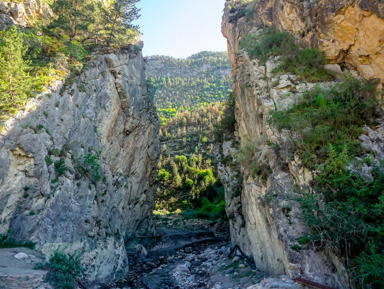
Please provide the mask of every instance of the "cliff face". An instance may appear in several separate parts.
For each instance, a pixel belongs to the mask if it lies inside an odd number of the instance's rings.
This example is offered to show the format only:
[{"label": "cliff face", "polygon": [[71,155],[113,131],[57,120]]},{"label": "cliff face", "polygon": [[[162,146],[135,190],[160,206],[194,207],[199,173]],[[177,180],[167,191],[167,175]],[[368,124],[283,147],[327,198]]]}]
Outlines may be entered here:
[{"label": "cliff face", "polygon": [[323,0],[319,1],[279,0],[264,0],[256,2],[252,12],[255,19],[268,26],[274,26],[280,29],[292,32],[303,46],[317,47],[326,52],[327,57],[331,63],[337,63],[346,68],[358,70],[365,79],[380,78],[384,83],[384,57],[383,53],[384,43],[384,4],[380,1],[356,0]]},{"label": "cliff face", "polygon": [[52,12],[48,5],[38,0],[24,0],[22,1],[12,2],[8,2],[0,1],[0,30],[5,30],[7,27],[15,24],[22,27],[32,26],[40,16],[47,17],[52,17]]},{"label": "cliff face", "polygon": [[[252,178],[244,167],[242,168],[241,193],[233,194],[233,166],[221,163],[219,172],[226,187],[227,211],[230,220],[232,240],[253,257],[258,268],[277,274],[286,274],[292,278],[299,276],[337,288],[349,288],[345,269],[337,257],[326,251],[317,251],[310,249],[295,250],[299,244],[297,240],[307,231],[301,220],[300,205],[294,200],[299,196],[294,187],[308,188],[313,177],[312,173],[303,167],[297,157],[286,163],[285,151],[271,146],[275,142],[282,148],[288,145],[287,136],[271,127],[268,122],[270,109],[284,110],[294,103],[302,93],[312,88],[316,84],[297,81],[295,75],[276,75],[271,72],[278,64],[278,59],[271,58],[265,65],[256,60],[251,59],[245,51],[240,48],[239,42],[251,32],[254,36],[265,26],[275,26],[293,33],[297,40],[304,46],[318,47],[326,52],[328,60],[335,65],[331,66],[339,72],[343,69],[356,70],[366,79],[379,78],[384,82],[383,44],[381,38],[384,27],[383,14],[383,4],[370,1],[310,1],[267,0],[263,1],[253,1],[252,10],[247,12],[240,1],[227,1],[222,24],[222,31],[228,42],[228,50],[231,60],[234,83],[233,88],[236,105],[235,113],[237,124],[235,135],[241,147],[251,144],[254,150],[254,159],[268,172],[263,176]],[[226,142],[223,147],[224,156],[228,159],[233,157],[235,153]],[[324,83],[320,86],[329,86],[331,83]]]},{"label": "cliff face", "polygon": [[21,242],[31,239],[47,257],[57,248],[66,252],[79,254],[89,280],[103,282],[119,278],[128,271],[128,262],[124,242],[128,239],[149,234],[153,232],[152,212],[154,203],[152,186],[153,176],[158,155],[157,120],[154,108],[147,95],[143,60],[140,53],[128,52],[118,55],[113,54],[97,57],[80,76],[75,78],[73,84],[54,92],[40,96],[28,104],[26,109],[7,121],[0,136],[0,234],[7,234],[10,240]]}]

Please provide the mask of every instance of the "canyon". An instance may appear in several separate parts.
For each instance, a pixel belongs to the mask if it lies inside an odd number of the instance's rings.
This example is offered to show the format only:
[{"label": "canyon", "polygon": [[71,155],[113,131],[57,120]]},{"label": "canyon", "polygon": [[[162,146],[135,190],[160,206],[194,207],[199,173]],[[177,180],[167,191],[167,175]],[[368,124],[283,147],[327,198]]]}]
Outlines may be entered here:
[{"label": "canyon", "polygon": [[[384,60],[384,4],[379,1],[353,0],[322,0],[318,1],[276,0],[241,1],[226,0],[221,30],[228,43],[228,51],[232,69],[236,127],[222,143],[217,143],[214,152],[218,162],[217,172],[225,189],[225,208],[228,219],[229,233],[217,224],[197,223],[196,228],[215,232],[220,238],[208,236],[200,247],[187,243],[168,255],[130,269],[128,255],[146,257],[152,248],[145,241],[155,239],[151,246],[166,247],[160,240],[171,231],[174,237],[184,234],[194,240],[196,233],[184,231],[186,223],[173,216],[166,217],[164,223],[170,227],[161,234],[163,223],[153,218],[156,169],[160,156],[159,122],[146,80],[142,43],[138,42],[115,51],[92,55],[84,70],[78,75],[68,75],[66,80],[55,82],[48,90],[32,99],[14,115],[1,122],[0,141],[0,235],[17,245],[32,241],[36,246],[35,251],[24,251],[47,261],[52,253],[59,250],[71,256],[79,255],[85,282],[94,285],[115,283],[131,274],[139,274],[148,288],[162,288],[159,280],[172,272],[174,279],[166,285],[190,288],[205,288],[205,282],[214,288],[229,288],[219,279],[234,273],[227,258],[230,248],[236,245],[254,262],[253,276],[271,277],[253,286],[243,275],[242,288],[271,288],[275,281],[285,288],[305,288],[291,281],[296,278],[303,278],[338,289],[355,287],[348,272],[345,258],[326,247],[312,247],[299,241],[311,231],[302,219],[303,210],[298,200],[304,190],[314,193],[313,183],[319,172],[305,166],[296,151],[291,155],[291,138],[287,131],[279,130],[270,123],[271,112],[288,110],[298,102],[303,94],[317,87],[326,89],[340,82],[346,72],[375,86],[378,112],[383,106]],[[300,47],[323,50],[327,61],[325,68],[333,73],[334,79],[322,82],[309,82],[291,73],[275,73],[282,61],[279,56],[271,56],[265,61],[252,57],[242,43],[249,36],[259,38],[268,26],[289,32]],[[38,17],[51,17],[52,11],[39,1],[27,0],[22,3],[0,2],[0,31],[14,24],[24,27],[32,27]],[[375,126],[366,126],[360,140],[363,147],[372,153],[378,162],[384,161],[384,125],[380,115]],[[253,147],[252,161],[259,164],[259,173],[253,176],[248,167],[238,160],[239,151],[248,145]],[[37,271],[31,280],[44,288],[46,272]],[[0,273],[0,281],[12,289],[14,280]],[[176,233],[171,229],[174,224],[179,226]]]}]

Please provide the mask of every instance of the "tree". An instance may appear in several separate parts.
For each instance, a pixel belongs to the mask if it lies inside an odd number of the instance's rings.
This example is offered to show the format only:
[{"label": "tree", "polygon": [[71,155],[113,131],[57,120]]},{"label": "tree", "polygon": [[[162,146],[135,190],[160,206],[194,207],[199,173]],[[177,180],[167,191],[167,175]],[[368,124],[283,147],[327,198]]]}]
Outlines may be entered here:
[{"label": "tree", "polygon": [[107,46],[110,46],[112,42],[116,39],[119,34],[122,35],[128,29],[133,27],[131,22],[139,17],[139,9],[135,5],[140,0],[114,0],[111,4],[108,10],[106,10],[104,14],[104,18],[106,19],[108,24],[106,28],[108,32],[108,39],[106,40]]},{"label": "tree", "polygon": [[28,75],[29,63],[23,59],[26,53],[27,49],[23,44],[23,36],[19,29],[13,26],[3,33],[2,39],[0,39],[0,102],[6,106],[14,106],[26,102],[31,94],[32,86],[32,78]]},{"label": "tree", "polygon": [[86,18],[84,14],[85,10],[84,8],[87,1],[79,0],[55,0],[51,6],[52,10],[58,17],[51,23],[50,28],[55,28],[60,30],[68,37],[70,41],[74,40],[80,30],[87,30],[88,26],[91,22]]}]

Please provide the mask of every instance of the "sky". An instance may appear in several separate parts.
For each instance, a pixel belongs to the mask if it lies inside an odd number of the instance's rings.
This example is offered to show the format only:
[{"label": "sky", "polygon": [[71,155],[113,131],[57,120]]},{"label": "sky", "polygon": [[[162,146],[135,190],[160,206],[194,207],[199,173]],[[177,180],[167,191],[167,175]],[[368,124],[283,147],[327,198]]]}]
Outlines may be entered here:
[{"label": "sky", "polygon": [[141,17],[133,23],[139,25],[144,43],[144,47],[143,52],[144,56],[155,55],[166,55],[178,58],[184,58],[201,51],[227,51],[226,40],[221,33],[221,21],[225,0],[142,0],[136,5],[141,9],[140,13]]}]

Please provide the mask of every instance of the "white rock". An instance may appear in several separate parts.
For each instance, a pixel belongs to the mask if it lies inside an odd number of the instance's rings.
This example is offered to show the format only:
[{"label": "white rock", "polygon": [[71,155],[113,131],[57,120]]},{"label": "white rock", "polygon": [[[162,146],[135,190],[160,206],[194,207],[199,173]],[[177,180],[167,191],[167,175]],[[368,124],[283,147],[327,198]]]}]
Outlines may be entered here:
[{"label": "white rock", "polygon": [[17,254],[13,257],[19,260],[23,260],[28,258],[30,257],[26,254],[21,252]]}]

